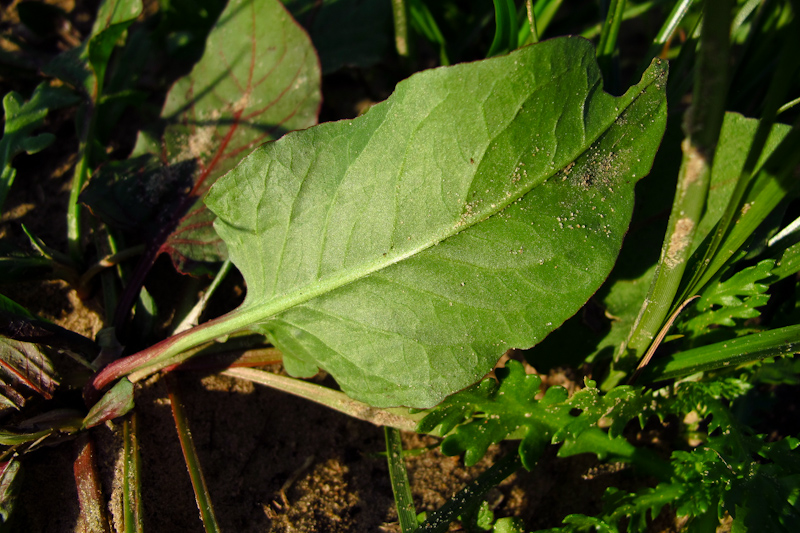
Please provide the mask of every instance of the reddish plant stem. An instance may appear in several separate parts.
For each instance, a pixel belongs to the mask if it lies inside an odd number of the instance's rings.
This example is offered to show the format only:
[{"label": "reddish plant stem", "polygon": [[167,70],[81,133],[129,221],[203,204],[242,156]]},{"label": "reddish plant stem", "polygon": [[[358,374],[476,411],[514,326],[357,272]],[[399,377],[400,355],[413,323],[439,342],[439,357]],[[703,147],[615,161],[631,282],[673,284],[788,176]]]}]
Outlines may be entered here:
[{"label": "reddish plant stem", "polygon": [[78,437],[75,444],[77,456],[73,465],[73,470],[77,488],[80,511],[80,523],[85,531],[91,531],[100,533],[109,531],[109,526],[106,514],[101,485],[95,463],[95,448],[91,436],[87,433],[81,433]]}]

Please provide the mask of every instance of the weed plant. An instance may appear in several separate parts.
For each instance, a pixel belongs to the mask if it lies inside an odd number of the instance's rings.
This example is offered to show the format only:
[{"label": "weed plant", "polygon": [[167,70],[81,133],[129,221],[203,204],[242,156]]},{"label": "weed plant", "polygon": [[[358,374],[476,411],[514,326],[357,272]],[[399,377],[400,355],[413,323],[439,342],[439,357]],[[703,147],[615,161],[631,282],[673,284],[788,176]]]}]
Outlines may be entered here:
[{"label": "weed plant", "polygon": [[[676,530],[800,531],[800,463],[796,427],[776,426],[755,413],[796,408],[778,402],[777,390],[798,391],[800,229],[797,198],[800,167],[798,2],[786,0],[531,1],[301,0],[160,1],[102,0],[89,25],[47,1],[14,2],[3,25],[0,73],[5,86],[0,207],[9,221],[8,194],[55,148],[75,151],[63,242],[47,243],[30,228],[4,232],[0,270],[2,286],[49,278],[63,279],[82,297],[102,300],[105,328],[92,340],[47,321],[0,294],[0,454],[0,528],[14,531],[21,476],[30,451],[73,442],[81,522],[93,531],[145,531],[135,394],[141,380],[155,374],[165,379],[184,456],[205,531],[219,529],[180,396],[180,372],[194,365],[284,391],[384,427],[390,475],[401,531],[446,531],[456,521],[469,531],[522,532],[531,530],[517,518],[494,516],[485,494],[520,468],[531,470],[551,446],[560,458],[586,453],[652,481],[636,491],[608,487],[600,514],[568,514],[554,531],[648,531],[659,515],[675,517]],[[475,465],[491,446],[510,439],[515,447],[433,513],[417,513],[406,473],[400,429],[441,437],[441,451]],[[123,515],[110,521],[95,463],[95,427],[113,419],[123,435]],[[181,296],[172,317],[148,289],[164,255],[178,272],[206,281],[200,301]],[[210,298],[235,268],[243,277],[247,294],[238,307],[204,314]],[[668,422],[679,429],[659,454],[631,438],[636,429]],[[577,391],[543,386],[542,376],[560,367],[584,378]],[[353,79],[373,92],[357,113],[336,100]],[[78,143],[63,139],[54,119],[73,121]],[[338,389],[305,380],[322,370],[334,377]],[[261,368],[280,360],[288,376]]]}]

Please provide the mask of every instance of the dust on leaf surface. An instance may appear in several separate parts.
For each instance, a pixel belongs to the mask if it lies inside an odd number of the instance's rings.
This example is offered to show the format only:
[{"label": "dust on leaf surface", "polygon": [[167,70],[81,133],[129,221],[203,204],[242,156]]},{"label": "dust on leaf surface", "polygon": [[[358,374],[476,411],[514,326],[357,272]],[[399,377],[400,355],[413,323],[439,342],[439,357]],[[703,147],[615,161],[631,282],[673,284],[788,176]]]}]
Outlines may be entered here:
[{"label": "dust on leaf surface", "polygon": [[631,215],[634,183],[648,172],[665,127],[665,64],[653,63],[639,83],[618,99],[603,92],[592,46],[581,38],[558,38],[490,60],[425,71],[400,83],[392,96],[357,119],[324,124],[261,146],[211,189],[206,203],[219,216],[215,226],[249,286],[246,301],[232,316],[271,338],[284,354],[287,371],[306,376],[320,368],[330,372],[348,395],[375,405],[431,406],[482,377],[508,348],[532,346],[579,309],[603,281],[613,265]]}]

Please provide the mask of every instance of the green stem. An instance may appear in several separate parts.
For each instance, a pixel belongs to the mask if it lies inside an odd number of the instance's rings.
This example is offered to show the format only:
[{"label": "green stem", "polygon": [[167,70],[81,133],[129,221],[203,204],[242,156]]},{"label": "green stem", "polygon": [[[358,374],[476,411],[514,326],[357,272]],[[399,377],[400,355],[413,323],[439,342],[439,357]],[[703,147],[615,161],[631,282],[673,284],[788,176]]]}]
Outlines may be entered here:
[{"label": "green stem", "polygon": [[780,114],[786,111],[787,111],[798,104],[800,104],[800,97],[798,97],[783,105],[778,109],[778,114]]},{"label": "green stem", "polygon": [[[117,252],[112,250],[112,253],[104,257],[88,268],[80,278],[79,285],[81,288],[86,289],[93,278],[98,274],[110,267],[116,266],[123,261],[142,254],[145,250],[145,245],[139,245]],[[110,246],[115,245],[109,236],[108,241]]]},{"label": "green stem", "polygon": [[525,0],[526,8],[529,26],[530,26],[531,39],[530,43],[539,43],[539,38],[537,27],[536,18],[533,5],[533,0]]},{"label": "green stem", "polygon": [[619,75],[617,62],[618,52],[617,41],[618,43],[619,30],[622,22],[626,4],[626,0],[611,0],[601,33],[597,49],[597,55],[598,63],[603,74],[604,80],[609,90],[613,93],[618,92],[619,86]]},{"label": "green stem", "polygon": [[639,75],[646,69],[653,57],[659,56],[667,43],[671,40],[678,27],[696,0],[678,0],[673,7],[670,13],[652,42],[648,51],[645,55],[639,69]]},{"label": "green stem", "polygon": [[387,425],[384,429],[390,478],[402,533],[411,533],[417,529],[416,514],[403,454],[403,449],[400,431]]},{"label": "green stem", "polygon": [[175,329],[173,335],[190,329],[198,324],[200,316],[205,309],[211,297],[229,272],[232,265],[231,260],[227,259],[220,268],[212,282],[198,302]]},{"label": "green stem", "polygon": [[[99,270],[103,302],[105,324],[111,324],[113,320],[114,312],[118,303],[118,289],[116,272],[102,269]],[[106,258],[117,254],[117,243],[105,226],[100,224],[99,221],[95,225],[95,240],[97,249],[106,253]],[[83,291],[88,289],[88,283],[85,278],[87,273],[81,276],[80,282]]]},{"label": "green stem", "polygon": [[[623,21],[634,19],[641,16],[655,7],[665,2],[667,0],[652,0],[650,1],[627,6],[622,16]],[[580,33],[580,36],[590,40],[600,35],[604,26],[604,21],[596,24],[586,29]],[[540,32],[542,34],[541,17],[537,17]],[[647,65],[651,62],[648,60]]]},{"label": "green stem", "polygon": [[658,267],[648,295],[644,302],[627,344],[628,355],[638,359],[651,343],[669,315],[693,247],[695,232],[704,211],[714,153],[723,118],[728,79],[727,72],[731,0],[707,0],[692,105],[687,111],[685,122],[686,137],[682,144],[683,155],[676,192]]},{"label": "green stem", "polygon": [[91,169],[90,159],[92,146],[91,142],[94,137],[95,123],[95,107],[93,102],[86,105],[86,125],[82,134],[79,146],[79,158],[74,171],[70,194],[67,207],[67,238],[69,254],[73,262],[77,265],[81,265],[83,260],[83,252],[81,244],[82,233],[81,228],[81,207],[79,203],[79,196],[90,175]]},{"label": "green stem", "polygon": [[353,399],[341,392],[305,381],[250,368],[234,368],[223,371],[222,374],[250,381],[292,394],[325,406],[355,418],[380,426],[392,427],[404,431],[415,431],[417,423],[427,413],[410,414],[408,409],[400,408],[385,409],[373,407],[365,403]]},{"label": "green stem", "polygon": [[408,24],[408,9],[405,0],[392,0],[392,11],[393,15],[396,51],[401,58],[406,59],[410,58],[410,50]]},{"label": "green stem", "polygon": [[207,485],[205,481],[193,441],[181,398],[177,381],[172,375],[167,375],[166,379],[169,397],[175,423],[187,468],[195,494],[196,500],[206,533],[218,533],[220,529],[216,520]]},{"label": "green stem", "polygon": [[[364,269],[345,271],[327,277],[311,286],[298,289],[274,299],[263,305],[242,306],[222,316],[201,325],[168,338],[137,353],[113,363],[101,371],[93,380],[86,392],[89,396],[94,397],[96,393],[116,379],[149,365],[157,365],[172,359],[179,354],[202,344],[246,329],[253,324],[264,321],[280,312],[328,293],[334,289],[345,285],[386,266],[385,258],[379,258],[364,265]],[[431,244],[423,243],[418,247],[414,248],[392,258],[393,262],[399,262],[428,248]]]},{"label": "green stem", "polygon": [[141,495],[141,458],[138,445],[137,434],[137,416],[134,411],[131,416],[123,421],[123,439],[124,443],[123,462],[123,530],[127,533],[143,533],[142,520],[143,513]]},{"label": "green stem", "polygon": [[789,356],[800,351],[800,325],[794,325],[749,335],[684,351],[674,355],[656,360],[642,373],[641,381],[649,383],[671,379],[679,379],[703,371],[730,369],[767,358]]},{"label": "green stem", "polygon": [[662,25],[660,30],[654,39],[653,44],[657,46],[662,46],[668,42],[672,37],[675,31],[691,7],[695,2],[695,0],[678,0],[675,4],[672,10]]}]

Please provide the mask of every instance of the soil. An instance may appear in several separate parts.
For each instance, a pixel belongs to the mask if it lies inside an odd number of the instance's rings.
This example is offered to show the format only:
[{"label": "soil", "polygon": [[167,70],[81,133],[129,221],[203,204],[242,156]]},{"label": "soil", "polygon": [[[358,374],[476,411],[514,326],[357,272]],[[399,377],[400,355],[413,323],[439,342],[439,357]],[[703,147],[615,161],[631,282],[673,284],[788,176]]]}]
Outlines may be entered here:
[{"label": "soil", "polygon": [[[285,394],[228,377],[185,375],[181,379],[182,398],[189,417],[192,434],[221,531],[249,532],[399,532],[385,459],[377,455],[385,448],[382,429]],[[566,514],[600,512],[602,492],[610,485],[632,489],[646,482],[623,469],[604,470],[592,456],[558,459],[553,448],[532,472],[520,471],[486,496],[497,516],[520,516],[531,530],[557,526]],[[203,530],[177,436],[163,379],[155,377],[142,384],[136,395],[138,434],[143,464],[142,475],[144,532],[194,532]],[[68,442],[57,447],[42,449],[26,456],[21,514],[26,532],[63,532],[81,530],[72,466],[77,451]],[[491,464],[503,451],[511,451],[516,443],[493,447],[482,462],[467,469],[458,457],[444,457],[436,448],[406,459],[417,512],[434,510]],[[121,425],[110,423],[93,431],[104,495],[109,503],[108,516],[116,531],[121,531]],[[436,444],[437,439],[409,433],[402,435],[405,449],[418,449]],[[654,530],[668,531],[673,519],[665,515]]]},{"label": "soil", "polygon": [[[230,377],[184,372],[179,377],[182,400],[188,414],[191,431],[221,530],[244,532],[399,532],[386,462],[379,454],[385,447],[382,429],[295,397]],[[202,532],[203,528],[177,436],[164,380],[157,376],[138,384],[135,398],[137,433],[143,464],[141,477],[144,532]],[[610,485],[630,489],[651,483],[624,469],[602,469],[593,455],[559,459],[551,448],[532,472],[520,471],[486,496],[496,516],[520,516],[530,530],[558,526],[566,514],[599,512],[603,491]],[[14,162],[19,174],[6,203],[0,227],[0,238],[27,247],[22,223],[54,250],[66,250],[65,212],[77,147],[70,110],[50,114],[47,127],[60,141],[36,156],[19,155]],[[24,479],[15,515],[17,531],[58,533],[90,530],[82,521],[73,471],[78,442],[68,439],[24,455]],[[105,325],[105,312],[97,294],[81,299],[67,283],[56,279],[1,285],[0,291],[36,314],[93,340]],[[458,457],[445,457],[435,448],[406,459],[417,512],[433,511],[504,453],[513,450],[515,442],[493,447],[480,463],[468,469]],[[121,425],[117,420],[91,430],[108,519],[115,531],[121,531],[122,442]],[[372,91],[352,91],[353,76],[339,74],[326,80],[328,90],[348,93],[354,110],[384,96],[385,88],[373,86]],[[55,2],[72,15],[73,28],[86,32],[88,11],[75,9],[73,2]],[[406,450],[435,446],[435,438],[408,433],[402,436]],[[178,279],[168,265],[160,265],[156,273],[164,273],[163,285],[197,286]],[[582,380],[555,370],[548,381],[573,387]],[[673,516],[663,515],[652,529],[666,532],[674,526]],[[70,402],[82,409],[78,392],[73,391]],[[22,88],[11,82],[2,91]],[[12,5],[3,0],[4,9],[10,14]],[[327,108],[328,115],[340,114]]]}]

